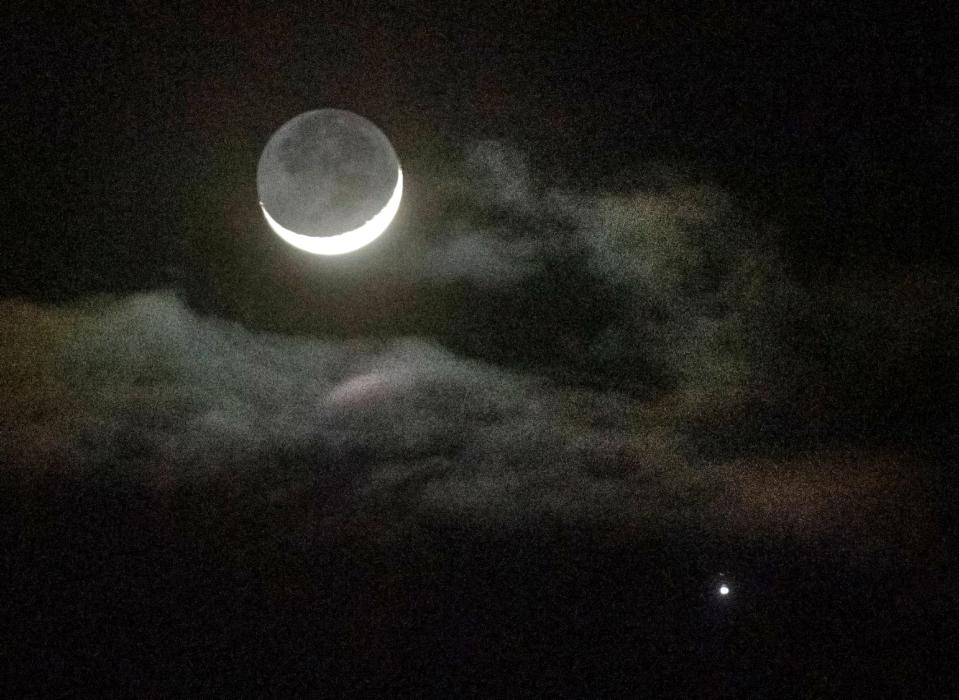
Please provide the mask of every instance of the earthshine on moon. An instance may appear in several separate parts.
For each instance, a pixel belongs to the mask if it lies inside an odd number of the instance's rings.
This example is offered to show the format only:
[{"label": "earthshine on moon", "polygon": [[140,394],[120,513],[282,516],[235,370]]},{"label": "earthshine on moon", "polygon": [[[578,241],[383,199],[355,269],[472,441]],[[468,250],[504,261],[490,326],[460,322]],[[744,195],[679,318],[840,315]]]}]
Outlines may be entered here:
[{"label": "earthshine on moon", "polygon": [[270,228],[287,243],[307,252],[322,255],[338,255],[354,251],[372,242],[387,229],[398,210],[402,196],[403,177],[399,162],[390,142],[377,127],[362,117],[344,110],[324,109],[304,113],[287,122],[271,136],[260,157],[257,173],[257,186],[261,209]]}]

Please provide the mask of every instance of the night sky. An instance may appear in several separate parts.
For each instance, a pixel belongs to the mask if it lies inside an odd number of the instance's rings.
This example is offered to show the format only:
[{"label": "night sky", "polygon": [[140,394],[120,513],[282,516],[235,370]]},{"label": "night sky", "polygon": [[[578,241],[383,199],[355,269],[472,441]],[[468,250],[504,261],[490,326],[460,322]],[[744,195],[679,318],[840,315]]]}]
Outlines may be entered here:
[{"label": "night sky", "polygon": [[[0,261],[0,677],[3,696],[317,696],[824,697],[947,696],[957,605],[955,548],[959,403],[959,276],[956,87],[949,18],[915,4],[878,11],[845,3],[635,3],[573,10],[539,3],[212,3],[12,7],[2,29],[5,216]],[[339,258],[314,257],[287,245],[268,229],[257,203],[256,163],[271,133],[299,113],[331,106],[367,117],[388,136],[404,169],[404,200],[390,229],[370,246]]]}]

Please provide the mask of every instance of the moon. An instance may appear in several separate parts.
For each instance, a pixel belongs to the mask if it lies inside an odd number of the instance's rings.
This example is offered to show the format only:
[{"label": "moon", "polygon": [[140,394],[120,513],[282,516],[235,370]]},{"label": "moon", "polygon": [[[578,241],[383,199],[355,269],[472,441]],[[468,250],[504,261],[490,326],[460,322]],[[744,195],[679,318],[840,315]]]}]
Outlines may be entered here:
[{"label": "moon", "polygon": [[257,169],[257,186],[260,206],[268,226],[287,243],[306,252],[319,255],[338,255],[354,251],[374,241],[386,231],[399,209],[403,188],[403,175],[396,153],[386,136],[371,122],[349,111],[336,109],[322,109],[303,113],[285,123],[271,136],[262,152]]}]

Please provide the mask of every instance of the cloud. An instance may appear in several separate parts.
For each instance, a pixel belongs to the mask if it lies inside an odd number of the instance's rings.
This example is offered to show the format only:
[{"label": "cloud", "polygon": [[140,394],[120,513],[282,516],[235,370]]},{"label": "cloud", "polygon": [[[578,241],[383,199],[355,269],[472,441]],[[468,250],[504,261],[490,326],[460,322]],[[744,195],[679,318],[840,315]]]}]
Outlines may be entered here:
[{"label": "cloud", "polygon": [[421,271],[419,278],[426,283],[467,282],[482,287],[496,287],[517,283],[531,276],[541,269],[539,262],[543,248],[536,240],[525,238],[513,240],[499,238],[494,232],[468,231],[455,233],[449,238],[426,250],[420,259]]},{"label": "cloud", "polygon": [[[868,512],[895,521],[887,508],[914,486],[894,459],[883,456],[884,473],[854,478],[863,460],[834,457],[779,462],[757,451],[736,465],[717,463],[715,444],[748,445],[757,437],[776,442],[775,417],[791,409],[797,383],[813,385],[818,375],[794,341],[796,318],[811,317],[808,297],[786,274],[766,233],[740,212],[729,195],[711,184],[675,177],[617,192],[575,191],[552,186],[516,150],[487,141],[418,183],[431,204],[418,212],[417,230],[387,273],[372,266],[358,294],[349,285],[358,272],[348,262],[328,276],[338,303],[323,306],[324,294],[309,295],[308,279],[283,301],[235,276],[262,320],[290,311],[312,322],[326,314],[351,318],[395,291],[404,298],[403,319],[388,318],[385,330],[360,338],[338,337],[309,325],[299,335],[263,332],[253,324],[200,315],[172,292],[154,292],[48,308],[13,299],[0,304],[3,407],[0,411],[0,461],[28,470],[95,474],[107,468],[161,488],[220,479],[252,499],[297,491],[338,526],[354,517],[392,532],[445,519],[478,527],[507,528],[545,519],[601,525],[624,536],[664,529],[816,537],[844,529],[867,540],[866,510],[849,495],[863,489],[872,501]],[[836,345],[833,355],[855,358],[867,379],[873,345],[856,339]],[[913,298],[899,315],[929,308],[926,297],[951,298],[938,287]],[[900,333],[897,352],[908,360],[913,335]],[[835,315],[847,307],[851,292],[834,295]],[[828,341],[830,325],[822,323],[815,342]],[[393,282],[376,296],[379,273]],[[815,487],[817,472],[835,489]]]},{"label": "cloud", "polygon": [[423,187],[429,191],[430,204],[417,211],[419,236],[405,243],[401,256],[403,275],[420,285],[464,283],[487,289],[510,286],[541,273],[543,257],[556,249],[556,241],[545,226],[543,204],[544,189],[542,182],[533,177],[525,157],[520,151],[495,141],[486,141],[473,145],[438,169],[435,163],[413,164],[413,172],[426,171]]},{"label": "cloud", "polygon": [[[779,262],[771,233],[747,217],[729,193],[712,184],[650,166],[647,186],[608,191],[578,191],[553,183],[547,174],[534,170],[522,152],[503,143],[488,140],[471,146],[422,185],[432,196],[417,225],[423,234],[404,246],[400,268],[411,283],[428,290],[435,285],[462,284],[471,288],[449,304],[463,315],[482,317],[490,338],[505,338],[527,366],[567,348],[567,358],[549,359],[551,373],[593,374],[588,381],[612,382],[632,392],[680,391],[693,404],[727,405],[758,395],[781,395],[787,390],[789,350],[783,341],[783,321],[809,303]],[[483,355],[484,331],[475,334],[476,348],[463,347],[440,326],[416,330]],[[504,307],[512,302],[516,310],[496,316],[484,315],[483,306]],[[510,323],[522,325],[525,337],[512,339]],[[469,320],[448,327],[470,326]]]},{"label": "cloud", "polygon": [[[445,519],[483,528],[510,528],[548,518],[613,527],[622,534],[654,532],[662,528],[742,528],[744,532],[781,531],[784,523],[771,521],[768,502],[776,481],[749,479],[750,467],[739,467],[735,478],[689,459],[663,405],[644,403],[616,391],[584,390],[458,356],[429,339],[409,337],[376,342],[292,337],[251,332],[237,324],[196,315],[171,293],[150,293],[56,309],[11,300],[0,306],[0,320],[10,331],[2,340],[4,408],[0,418],[4,463],[37,472],[53,470],[94,476],[106,468],[160,488],[220,478],[251,499],[305,489],[335,522],[365,517],[388,522],[388,532]],[[788,493],[776,497],[798,513],[785,525],[790,533],[821,533],[802,518],[816,505]],[[806,489],[808,475],[781,486]],[[877,489],[896,479],[876,479]]]},{"label": "cloud", "polygon": [[48,461],[121,460],[133,452],[176,463],[235,464],[258,459],[277,445],[327,452],[331,449],[376,450],[381,455],[441,455],[461,445],[472,432],[492,443],[505,436],[501,449],[516,455],[533,452],[539,436],[589,422],[599,416],[565,417],[560,397],[547,383],[456,356],[426,339],[402,338],[376,342],[296,338],[249,332],[238,324],[197,316],[170,293],[153,293],[62,309],[43,308],[11,301],[2,306],[5,324],[19,326],[2,348],[15,370],[4,383],[14,411],[4,411],[4,427],[19,438],[4,443],[12,450],[43,454],[43,446],[30,439],[54,423],[65,430],[44,458]]}]

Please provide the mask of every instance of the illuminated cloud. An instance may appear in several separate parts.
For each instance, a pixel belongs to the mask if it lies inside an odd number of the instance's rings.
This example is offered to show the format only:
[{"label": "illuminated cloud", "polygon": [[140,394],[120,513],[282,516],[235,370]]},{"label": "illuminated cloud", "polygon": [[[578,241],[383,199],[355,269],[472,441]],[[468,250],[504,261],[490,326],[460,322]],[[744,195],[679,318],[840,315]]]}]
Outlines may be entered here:
[{"label": "illuminated cloud", "polygon": [[513,527],[547,518],[612,526],[622,537],[676,527],[757,534],[896,538],[897,528],[869,525],[892,514],[889,503],[901,503],[912,486],[892,460],[874,477],[850,467],[834,474],[821,464],[816,477],[798,462],[781,478],[784,466],[750,461],[710,469],[689,458],[668,405],[642,402],[617,392],[577,389],[463,358],[426,339],[404,338],[376,342],[336,341],[253,333],[236,324],[195,315],[173,295],[158,292],[58,309],[11,301],[0,306],[0,319],[9,330],[0,346],[6,369],[4,410],[0,415],[4,464],[33,471],[97,475],[105,467],[159,488],[223,477],[246,499],[304,488],[331,509],[330,517],[386,519],[392,529],[448,518],[476,527]]}]

